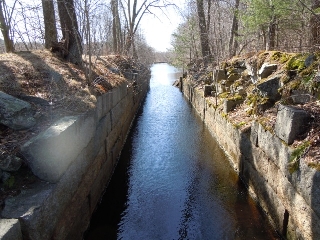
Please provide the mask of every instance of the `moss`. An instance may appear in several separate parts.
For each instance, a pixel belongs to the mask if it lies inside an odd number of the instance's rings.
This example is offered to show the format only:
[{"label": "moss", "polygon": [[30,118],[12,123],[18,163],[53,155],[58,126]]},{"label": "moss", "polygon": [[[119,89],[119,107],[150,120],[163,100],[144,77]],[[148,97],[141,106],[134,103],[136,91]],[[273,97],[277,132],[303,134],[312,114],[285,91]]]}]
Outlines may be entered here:
[{"label": "moss", "polygon": [[239,123],[232,124],[237,128],[237,129],[242,127],[242,126],[246,124],[246,122],[242,121]]},{"label": "moss", "polygon": [[222,92],[224,93],[220,93],[219,96],[221,98],[228,98],[229,94],[229,92]]},{"label": "moss", "polygon": [[296,79],[288,83],[286,88],[291,91],[291,90],[295,90],[299,88],[301,83],[301,79]]},{"label": "moss", "polygon": [[276,51],[277,52],[273,52],[271,56],[271,60],[276,61],[274,62],[278,62],[282,64],[286,62],[290,59],[290,55],[287,53]]},{"label": "moss", "polygon": [[242,100],[243,98],[241,95],[237,94],[233,95],[235,96],[228,97],[228,100],[232,100],[237,101],[238,100]]},{"label": "moss", "polygon": [[308,166],[317,170],[318,171],[320,171],[320,163],[308,163]]},{"label": "moss", "polygon": [[306,66],[305,65],[305,61],[308,56],[307,54],[298,54],[293,56],[287,61],[286,68],[286,69],[290,71],[291,70],[297,70],[299,72],[303,70]]},{"label": "moss", "polygon": [[291,174],[298,170],[299,168],[299,162],[300,158],[304,155],[310,146],[310,142],[308,141],[306,141],[303,143],[294,150],[291,155],[289,161],[288,165],[288,169],[290,173]]},{"label": "moss", "polygon": [[221,115],[223,118],[228,119],[228,114],[224,112],[222,112]]}]

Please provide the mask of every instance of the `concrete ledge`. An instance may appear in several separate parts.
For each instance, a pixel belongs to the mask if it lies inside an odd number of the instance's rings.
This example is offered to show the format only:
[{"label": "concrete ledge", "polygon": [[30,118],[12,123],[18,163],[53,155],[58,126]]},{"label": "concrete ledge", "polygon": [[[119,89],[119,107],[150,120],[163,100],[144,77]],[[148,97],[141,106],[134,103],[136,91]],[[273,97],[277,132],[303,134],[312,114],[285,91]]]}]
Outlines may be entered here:
[{"label": "concrete ledge", "polygon": [[0,219],[0,239],[5,240],[22,240],[22,236],[20,224],[18,220],[19,219]]},{"label": "concrete ledge", "polygon": [[149,79],[137,79],[142,91],[137,94],[133,94],[133,89],[128,89],[124,83],[117,89],[98,97],[96,109],[82,115],[65,117],[27,143],[22,149],[34,173],[40,178],[46,181],[36,183],[33,187],[12,198],[6,199],[4,208],[1,212],[1,217],[7,219],[15,218],[19,220],[22,234],[24,239],[82,239],[84,232],[87,228],[92,214],[114,170],[134,117],[148,90]]}]

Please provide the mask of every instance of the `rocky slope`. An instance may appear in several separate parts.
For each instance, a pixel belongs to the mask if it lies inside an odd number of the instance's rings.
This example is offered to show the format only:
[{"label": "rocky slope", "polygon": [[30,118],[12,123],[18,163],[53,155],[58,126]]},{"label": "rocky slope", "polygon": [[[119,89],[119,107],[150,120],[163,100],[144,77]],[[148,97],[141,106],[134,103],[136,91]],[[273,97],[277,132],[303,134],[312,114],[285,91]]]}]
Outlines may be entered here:
[{"label": "rocky slope", "polygon": [[[267,51],[240,57],[236,57],[220,63],[215,67],[205,65],[198,61],[193,62],[188,66],[187,77],[191,79],[196,87],[203,90],[206,99],[237,127],[242,128],[248,128],[253,120],[258,120],[268,130],[283,136],[282,140],[296,149],[293,155],[292,163],[292,171],[294,171],[298,162],[301,157],[307,161],[308,165],[320,170],[320,73],[319,69],[320,59],[320,53],[289,53],[274,51]],[[277,126],[276,121],[279,112],[284,106],[291,111],[284,116],[278,122],[282,121],[281,125]]]}]

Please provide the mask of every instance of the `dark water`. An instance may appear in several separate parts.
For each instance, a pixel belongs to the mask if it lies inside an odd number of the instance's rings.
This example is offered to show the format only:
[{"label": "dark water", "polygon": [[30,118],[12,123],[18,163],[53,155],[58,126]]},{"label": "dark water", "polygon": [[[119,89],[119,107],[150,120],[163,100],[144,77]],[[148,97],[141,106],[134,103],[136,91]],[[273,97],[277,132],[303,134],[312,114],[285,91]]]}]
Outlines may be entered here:
[{"label": "dark water", "polygon": [[85,235],[85,239],[150,239],[202,239],[277,239],[276,235],[255,204],[248,195],[240,180],[229,165],[227,158],[177,88],[171,86],[177,75],[177,70],[166,64],[157,64],[152,67],[152,76],[150,90],[129,136],[116,170],[106,191],[101,204],[92,218],[91,227]]}]

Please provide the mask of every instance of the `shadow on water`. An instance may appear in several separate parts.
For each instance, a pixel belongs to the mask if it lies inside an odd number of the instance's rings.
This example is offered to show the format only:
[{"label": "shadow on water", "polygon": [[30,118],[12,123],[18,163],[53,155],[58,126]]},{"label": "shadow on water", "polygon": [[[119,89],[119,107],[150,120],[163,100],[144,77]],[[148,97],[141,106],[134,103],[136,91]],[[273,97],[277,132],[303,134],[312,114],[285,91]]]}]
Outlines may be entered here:
[{"label": "shadow on water", "polygon": [[177,88],[171,86],[174,80],[175,72],[173,68],[166,64],[156,64],[152,69],[151,89],[131,131],[113,176],[107,188],[101,203],[92,217],[91,225],[84,237],[86,240],[113,239],[242,239],[275,239],[273,230],[265,219],[230,165],[223,151],[212,137],[204,124],[184,98]]}]

